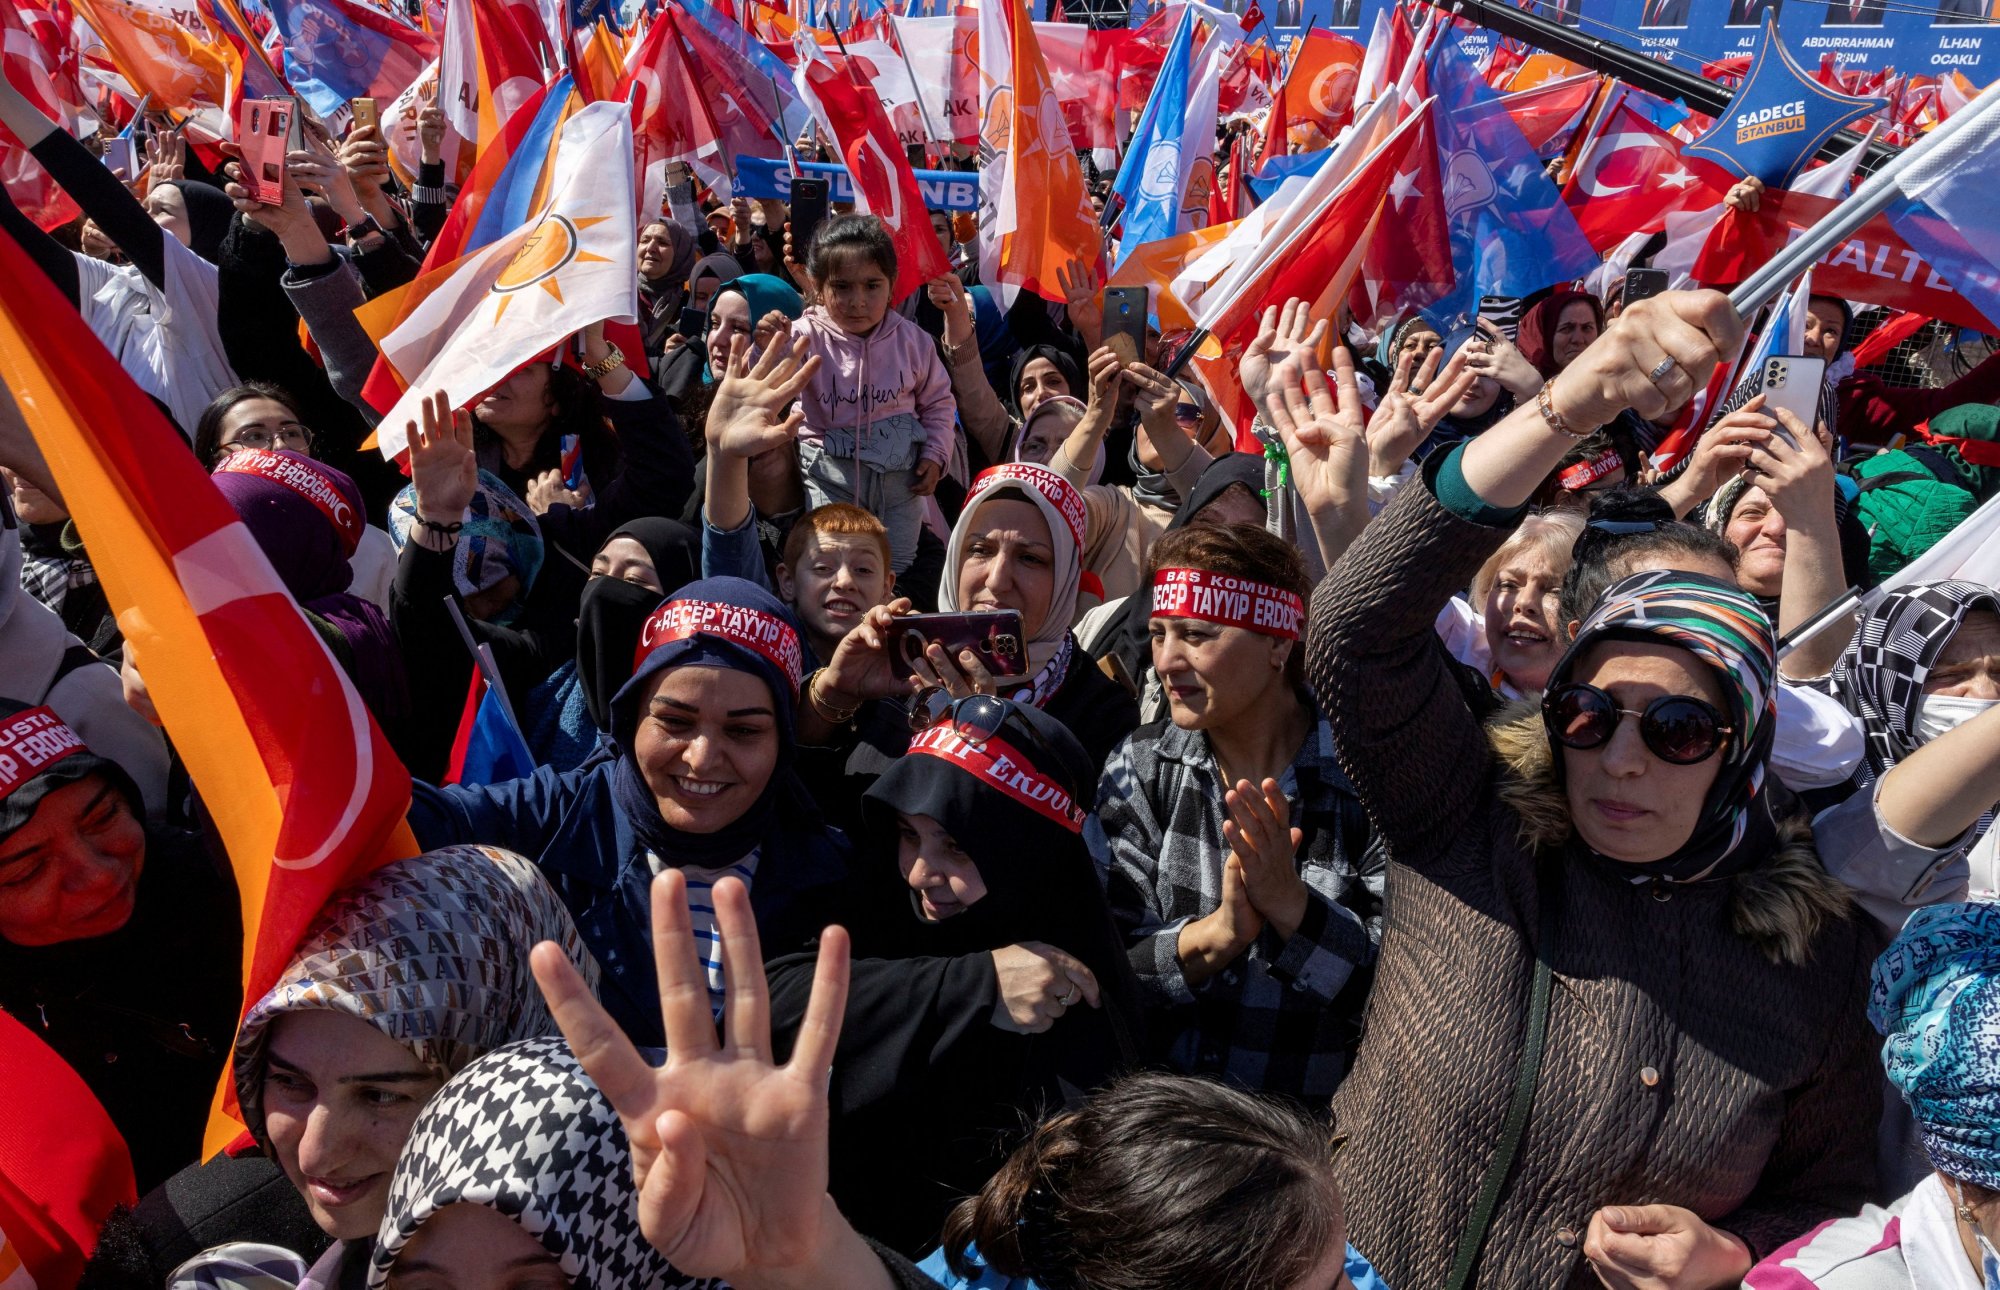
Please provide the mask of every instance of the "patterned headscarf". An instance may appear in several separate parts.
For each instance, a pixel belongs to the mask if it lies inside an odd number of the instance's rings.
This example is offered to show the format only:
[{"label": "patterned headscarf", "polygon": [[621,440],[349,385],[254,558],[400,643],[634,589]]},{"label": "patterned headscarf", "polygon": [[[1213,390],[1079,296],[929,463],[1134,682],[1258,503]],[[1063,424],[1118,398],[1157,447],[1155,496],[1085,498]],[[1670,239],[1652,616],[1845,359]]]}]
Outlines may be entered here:
[{"label": "patterned headscarf", "polygon": [[1883,1059],[1887,1075],[1911,1107],[1931,1163],[1948,1176],[2000,1191],[2000,904],[1977,902],[1935,905],[1918,909],[1873,967],[1869,1019],[1885,1037]]},{"label": "patterned headscarf", "polygon": [[[539,523],[532,509],[499,478],[486,470],[479,470],[477,489],[470,503],[453,551],[454,584],[461,595],[471,595],[495,586],[511,575],[518,577],[520,589],[514,603],[494,620],[503,625],[514,620],[543,563],[545,549]],[[413,485],[405,486],[391,502],[389,514],[391,543],[399,556],[418,520]]]},{"label": "patterned headscarf", "polygon": [[[1924,682],[1968,614],[1977,608],[2000,613],[2000,593],[1981,584],[1958,580],[1908,586],[1885,595],[1863,618],[1833,673],[1833,693],[1865,728],[1864,759],[1854,776],[1857,787],[1866,788],[1919,747],[1917,726]],[[1995,816],[1991,809],[1980,818],[1972,840],[1982,837]]]},{"label": "patterned headscarf", "polygon": [[487,1206],[518,1223],[554,1256],[576,1290],[721,1290],[722,1282],[683,1276],[646,1240],[640,1229],[629,1144],[619,1118],[560,1038],[530,1040],[496,1050],[468,1066],[441,1089],[420,1113],[397,1167],[367,1280],[368,1290],[380,1290],[397,1259],[426,1222],[451,1203]]},{"label": "patterned headscarf", "polygon": [[[1728,582],[1682,571],[1647,571],[1621,579],[1608,589],[1548,678],[1549,691],[1570,680],[1578,662],[1592,647],[1612,639],[1674,646],[1687,651],[1714,674],[1726,698],[1725,719],[1734,730],[1719,757],[1722,762],[1691,837],[1678,851],[1657,861],[1638,863],[1604,860],[1633,882],[1689,882],[1728,876],[1768,856],[1777,833],[1764,787],[1775,722],[1776,665],[1773,627],[1753,596]],[[1558,744],[1554,764],[1558,782],[1563,780],[1564,757]]]},{"label": "patterned headscarf", "polygon": [[449,1076],[492,1047],[556,1030],[528,967],[528,951],[543,939],[557,942],[595,991],[599,971],[562,902],[536,868],[521,856],[497,848],[467,845],[444,848],[384,866],[329,900],[276,985],[248,1011],[235,1045],[234,1074],[246,1125],[265,1144],[261,1099],[271,1023],[284,1013],[325,1008],[364,1020],[406,1047],[441,1076]]}]

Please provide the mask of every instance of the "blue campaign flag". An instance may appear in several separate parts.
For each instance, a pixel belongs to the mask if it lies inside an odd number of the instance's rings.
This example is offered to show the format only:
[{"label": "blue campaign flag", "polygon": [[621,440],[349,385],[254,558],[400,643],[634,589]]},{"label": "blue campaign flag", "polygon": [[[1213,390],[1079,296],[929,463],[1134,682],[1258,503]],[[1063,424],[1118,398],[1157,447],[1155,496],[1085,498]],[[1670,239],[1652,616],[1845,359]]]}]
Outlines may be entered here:
[{"label": "blue campaign flag", "polygon": [[1196,6],[1188,4],[1182,14],[1143,112],[1134,128],[1128,150],[1114,182],[1114,192],[1123,200],[1121,260],[1142,244],[1178,234],[1183,180],[1188,159],[1182,158],[1193,67],[1193,46]]},{"label": "blue campaign flag", "polygon": [[[958,213],[976,211],[979,203],[979,179],[978,172],[914,170],[927,209]],[[791,171],[785,160],[739,155],[734,158],[736,170],[735,193],[748,198],[790,201]],[[829,200],[838,204],[857,201],[849,173],[842,165],[806,162],[799,167],[805,175],[822,176],[829,180]]]},{"label": "blue campaign flag", "polygon": [[1264,160],[1256,172],[1246,176],[1246,181],[1259,202],[1268,201],[1286,180],[1295,176],[1311,176],[1333,155],[1334,149],[1329,148],[1274,157]]},{"label": "blue campaign flag", "polygon": [[1497,98],[1460,42],[1462,32],[1449,28],[1435,40],[1426,68],[1434,96],[1438,157],[1456,278],[1454,290],[1422,311],[1443,335],[1472,326],[1481,296],[1521,297],[1548,286],[1581,278],[1601,263],[1534,151],[1508,113],[1495,107]]},{"label": "blue campaign flag", "polygon": [[536,761],[504,700],[489,686],[482,697],[470,731],[456,782],[465,785],[490,785],[528,777],[536,770]]},{"label": "blue campaign flag", "polygon": [[385,105],[419,78],[438,51],[433,38],[367,5],[340,0],[269,0],[271,15],[284,44],[284,75],[294,89],[320,117],[330,117],[342,111],[353,97],[375,97]]},{"label": "blue campaign flag", "polygon": [[1845,125],[1883,110],[1888,102],[1881,98],[1858,98],[1835,92],[1802,69],[1779,39],[1775,10],[1767,13],[1759,44],[1743,84],[1710,129],[1683,149],[1683,155],[1700,155],[1739,176],[1754,176],[1774,187],[1787,189],[1827,142]]}]

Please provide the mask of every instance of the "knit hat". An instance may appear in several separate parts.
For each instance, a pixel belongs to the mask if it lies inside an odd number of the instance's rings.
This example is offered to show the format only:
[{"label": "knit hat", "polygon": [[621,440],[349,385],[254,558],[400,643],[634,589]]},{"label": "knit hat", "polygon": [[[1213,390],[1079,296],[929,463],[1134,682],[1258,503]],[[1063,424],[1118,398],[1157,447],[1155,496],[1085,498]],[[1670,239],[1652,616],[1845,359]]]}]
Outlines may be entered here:
[{"label": "knit hat", "polygon": [[[1712,672],[1726,698],[1724,718],[1733,731],[1719,756],[1722,763],[1691,837],[1671,855],[1651,862],[1630,863],[1598,857],[1633,882],[1687,882],[1726,876],[1767,855],[1776,832],[1764,783],[1775,723],[1776,663],[1773,627],[1753,596],[1734,585],[1695,573],[1656,570],[1630,575],[1609,587],[1549,676],[1548,693],[1573,679],[1576,665],[1589,650],[1607,641],[1622,640],[1679,647]],[[1555,736],[1552,716],[1545,707],[1558,783],[1565,782],[1565,751]]]},{"label": "knit hat", "polygon": [[1886,581],[1945,537],[1977,509],[1978,502],[1967,489],[1943,480],[1916,455],[1900,450],[1880,453],[1854,466],[1853,475],[1863,486],[1855,504],[1855,515],[1870,534],[1868,568],[1874,582]]},{"label": "knit hat", "polygon": [[1925,906],[1911,915],[1899,936],[1873,966],[1869,1019],[1884,1036],[1883,1059],[1887,1077],[1910,1106],[1930,1162],[1946,1176],[2000,1191],[2000,904],[1974,902]]},{"label": "knit hat", "polygon": [[[510,575],[518,578],[521,590],[513,608],[496,620],[505,623],[517,614],[520,601],[531,587],[544,561],[545,548],[539,522],[530,507],[499,478],[486,470],[479,470],[477,487],[453,550],[454,584],[461,595],[471,595],[502,583]],[[392,501],[389,516],[392,543],[399,555],[417,522],[414,485],[405,486]]]},{"label": "knit hat", "polygon": [[0,698],[0,841],[30,822],[41,801],[56,790],[98,773],[123,792],[134,813],[143,816],[144,806],[139,791],[129,775],[115,763],[91,752],[80,736],[49,707]]},{"label": "knit hat", "polygon": [[2000,491],[2000,407],[1984,404],[1967,404],[1944,411],[1917,428],[1916,435],[1934,448],[1957,468],[1962,485],[1983,503]]},{"label": "knit hat", "polygon": [[397,1260],[428,1221],[453,1204],[482,1205],[512,1220],[550,1252],[576,1290],[691,1290],[716,1284],[682,1275],[649,1243],[640,1228],[630,1146],[619,1117],[559,1037],[526,1040],[488,1053],[454,1076],[420,1112],[396,1169],[368,1273],[368,1290],[380,1290]]},{"label": "knit hat", "polygon": [[594,992],[599,970],[560,898],[529,860],[498,848],[468,845],[444,848],[383,866],[332,897],[309,929],[276,984],[248,1010],[235,1041],[233,1072],[245,1124],[267,1146],[262,1098],[271,1026],[286,1013],[329,1010],[366,1021],[413,1052],[419,1061],[446,1078],[492,1047],[554,1032],[554,1022],[528,968],[529,951],[543,940],[556,942]]}]

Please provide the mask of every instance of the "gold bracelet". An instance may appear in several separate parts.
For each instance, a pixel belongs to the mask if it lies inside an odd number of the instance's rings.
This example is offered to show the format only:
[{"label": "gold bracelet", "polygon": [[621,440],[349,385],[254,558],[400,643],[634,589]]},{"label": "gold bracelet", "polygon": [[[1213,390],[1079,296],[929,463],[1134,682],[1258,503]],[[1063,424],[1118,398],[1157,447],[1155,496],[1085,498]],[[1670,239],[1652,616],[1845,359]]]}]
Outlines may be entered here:
[{"label": "gold bracelet", "polygon": [[844,725],[853,720],[861,705],[858,703],[844,711],[833,707],[820,698],[818,691],[818,684],[826,668],[822,667],[816,670],[809,679],[806,689],[809,703],[815,712],[823,719],[834,725]]},{"label": "gold bracelet", "polygon": [[1554,408],[1549,391],[1552,382],[1544,382],[1536,396],[1536,406],[1550,430],[1573,440],[1583,440],[1595,433],[1596,427],[1581,431],[1572,429],[1561,414]]},{"label": "gold bracelet", "polygon": [[610,345],[609,353],[602,359],[584,368],[582,373],[591,380],[598,380],[625,364],[625,356],[615,343]]}]

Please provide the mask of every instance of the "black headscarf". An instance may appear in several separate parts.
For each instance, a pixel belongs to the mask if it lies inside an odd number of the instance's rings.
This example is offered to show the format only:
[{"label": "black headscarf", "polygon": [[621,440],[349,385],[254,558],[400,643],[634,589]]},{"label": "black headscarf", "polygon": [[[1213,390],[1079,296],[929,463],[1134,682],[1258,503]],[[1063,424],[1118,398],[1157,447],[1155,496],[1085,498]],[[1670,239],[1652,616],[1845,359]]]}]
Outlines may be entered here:
[{"label": "black headscarf", "polygon": [[218,188],[195,180],[164,180],[162,184],[176,188],[182,195],[187,214],[190,233],[189,249],[209,263],[218,263],[222,244],[234,213],[233,202]]},{"label": "black headscarf", "polygon": [[1018,421],[1023,417],[1019,396],[1021,378],[1026,366],[1035,359],[1045,359],[1054,365],[1067,381],[1070,393],[1080,398],[1086,392],[1079,366],[1073,354],[1060,347],[1049,344],[1033,344],[1016,351],[1010,366],[1007,387],[1004,393],[1004,402],[1009,412]]},{"label": "black headscarf", "polygon": [[649,516],[624,525],[604,540],[606,544],[618,537],[631,538],[647,551],[666,595],[618,578],[593,577],[582,592],[577,623],[577,673],[590,719],[599,731],[610,729],[611,700],[632,674],[634,656],[645,619],[665,599],[699,576],[699,536],[691,527],[676,520]]}]

